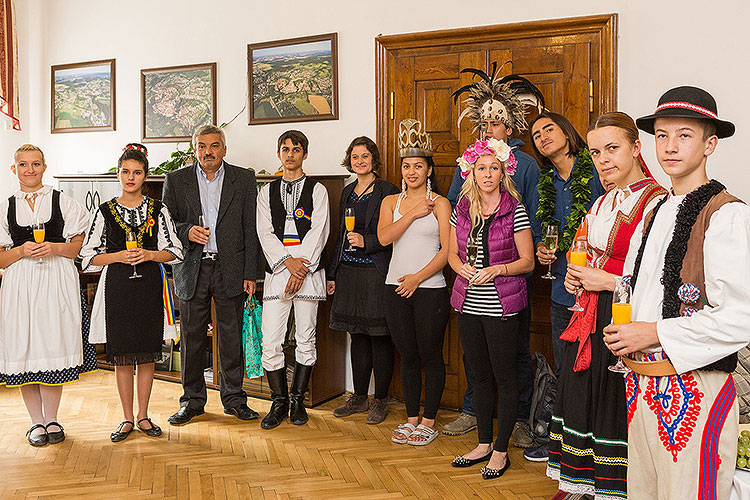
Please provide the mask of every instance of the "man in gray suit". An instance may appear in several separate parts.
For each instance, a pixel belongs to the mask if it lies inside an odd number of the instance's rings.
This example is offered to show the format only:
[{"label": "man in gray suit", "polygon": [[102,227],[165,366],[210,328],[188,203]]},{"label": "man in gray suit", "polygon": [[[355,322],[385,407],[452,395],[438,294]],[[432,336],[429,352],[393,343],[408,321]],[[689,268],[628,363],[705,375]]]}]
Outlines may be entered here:
[{"label": "man in gray suit", "polygon": [[[243,420],[257,419],[258,414],[246,405],[247,396],[242,387],[244,366],[242,342],[243,305],[248,294],[254,294],[258,269],[258,244],[255,223],[257,189],[253,171],[225,163],[226,143],[223,131],[214,125],[205,125],[198,128],[192,137],[198,164],[167,174],[164,184],[163,200],[169,209],[177,228],[177,233],[184,247],[184,260],[173,267],[176,293],[180,300],[181,326],[181,361],[183,393],[180,399],[180,409],[168,419],[169,424],[180,425],[203,413],[207,397],[204,376],[207,346],[207,327],[211,317],[211,298],[215,302],[220,365],[220,393],[225,412]],[[198,223],[202,215],[204,228]]]}]

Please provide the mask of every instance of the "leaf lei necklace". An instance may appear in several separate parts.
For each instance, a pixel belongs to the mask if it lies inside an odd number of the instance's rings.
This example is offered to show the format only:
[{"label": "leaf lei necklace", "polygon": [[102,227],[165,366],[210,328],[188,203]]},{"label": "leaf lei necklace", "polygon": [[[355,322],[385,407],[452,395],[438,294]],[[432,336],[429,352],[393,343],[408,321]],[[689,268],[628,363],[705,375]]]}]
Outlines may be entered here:
[{"label": "leaf lei necklace", "polygon": [[566,252],[571,245],[581,221],[588,211],[586,205],[590,201],[591,193],[589,182],[593,177],[593,162],[588,148],[584,148],[577,156],[571,175],[571,209],[569,214],[566,218],[566,224],[563,228],[559,221],[553,217],[555,207],[556,189],[553,182],[553,168],[549,168],[541,172],[538,188],[539,196],[539,203],[536,215],[541,226],[542,234],[545,234],[549,225],[555,225],[559,226],[558,235],[558,251]]}]

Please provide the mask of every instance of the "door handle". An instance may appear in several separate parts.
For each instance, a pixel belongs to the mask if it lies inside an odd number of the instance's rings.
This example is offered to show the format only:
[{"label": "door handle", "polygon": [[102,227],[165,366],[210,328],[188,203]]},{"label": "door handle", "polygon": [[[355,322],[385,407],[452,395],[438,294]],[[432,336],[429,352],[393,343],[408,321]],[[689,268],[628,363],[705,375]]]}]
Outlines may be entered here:
[{"label": "door handle", "polygon": [[86,194],[85,200],[85,204],[86,208],[89,212],[93,212],[93,197],[90,190]]}]

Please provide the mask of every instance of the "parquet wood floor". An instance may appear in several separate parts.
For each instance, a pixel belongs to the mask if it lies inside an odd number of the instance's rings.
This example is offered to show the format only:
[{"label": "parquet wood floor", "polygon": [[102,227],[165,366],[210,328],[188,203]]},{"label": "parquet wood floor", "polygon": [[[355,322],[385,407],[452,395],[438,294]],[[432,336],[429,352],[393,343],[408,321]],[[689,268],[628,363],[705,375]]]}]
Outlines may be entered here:
[{"label": "parquet wood floor", "polygon": [[[460,499],[547,500],[556,493],[556,484],[544,476],[545,465],[524,461],[520,448],[510,448],[512,466],[501,479],[484,481],[479,474],[480,465],[466,470],[450,467],[452,457],[473,448],[477,434],[454,437],[442,435],[426,448],[391,443],[390,431],[406,419],[402,403],[389,404],[390,414],[385,422],[376,426],[365,425],[365,413],[338,420],[330,411],[341,403],[342,397],[311,410],[309,424],[299,427],[286,423],[271,431],[260,430],[259,421],[243,422],[223,414],[218,392],[209,389],[208,412],[182,427],[169,426],[166,418],[178,408],[181,385],[156,380],[152,396],[151,418],[165,430],[161,438],[151,438],[134,431],[125,442],[113,444],[108,437],[122,419],[112,371],[98,371],[64,388],[59,419],[66,429],[67,438],[63,443],[39,448],[30,447],[23,433],[31,426],[18,389],[0,388],[0,499],[88,499],[273,500],[312,499]],[[271,402],[251,399],[249,405],[264,415]],[[450,421],[456,414],[444,411],[438,415],[439,424]]]}]

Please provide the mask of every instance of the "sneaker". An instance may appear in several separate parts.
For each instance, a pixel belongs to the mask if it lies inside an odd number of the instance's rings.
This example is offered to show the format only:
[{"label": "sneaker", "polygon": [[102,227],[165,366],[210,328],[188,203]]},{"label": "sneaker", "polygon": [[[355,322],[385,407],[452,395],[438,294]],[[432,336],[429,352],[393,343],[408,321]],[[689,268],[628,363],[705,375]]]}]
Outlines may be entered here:
[{"label": "sneaker", "polygon": [[530,428],[527,422],[521,422],[517,421],[512,432],[512,439],[514,446],[521,448],[529,448],[534,446],[534,442],[530,435]]},{"label": "sneaker", "polygon": [[530,461],[535,462],[543,462],[548,461],[549,457],[549,443],[544,444],[526,449],[523,453],[524,458]]},{"label": "sneaker", "polygon": [[355,413],[368,411],[369,407],[368,399],[368,395],[361,395],[351,394],[345,404],[333,410],[333,415],[336,417],[344,417],[349,416]]},{"label": "sneaker", "polygon": [[477,421],[475,416],[469,415],[462,412],[453,422],[443,425],[443,432],[447,435],[461,435],[469,432],[477,428]]},{"label": "sneaker", "polygon": [[370,406],[370,410],[367,418],[365,423],[372,425],[378,424],[384,421],[388,413],[387,404],[387,398],[377,399],[377,398],[372,401]]}]

